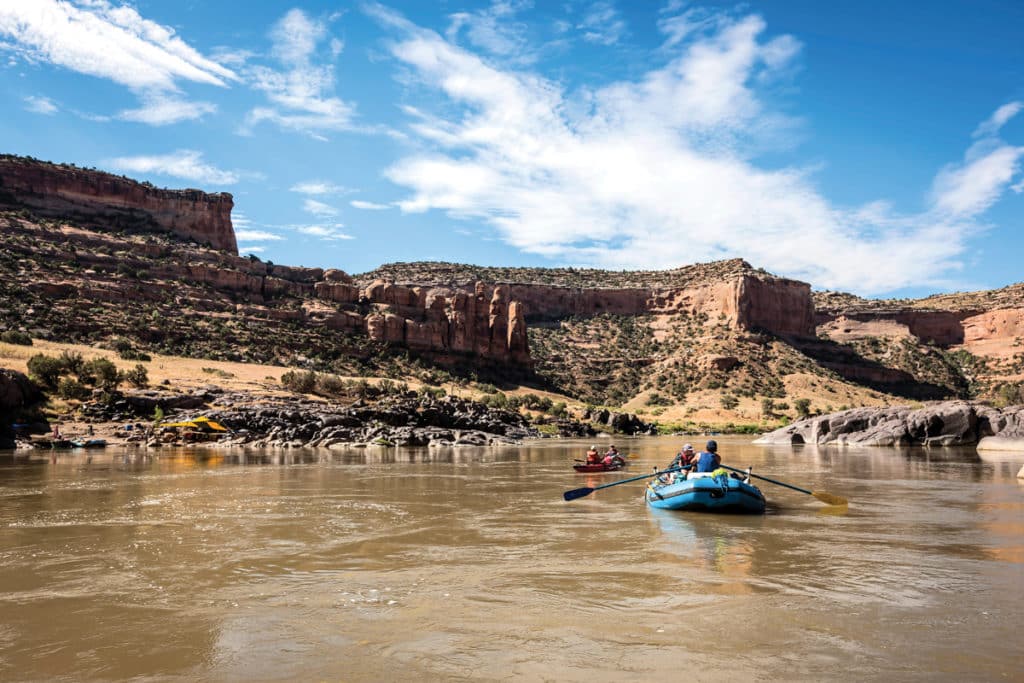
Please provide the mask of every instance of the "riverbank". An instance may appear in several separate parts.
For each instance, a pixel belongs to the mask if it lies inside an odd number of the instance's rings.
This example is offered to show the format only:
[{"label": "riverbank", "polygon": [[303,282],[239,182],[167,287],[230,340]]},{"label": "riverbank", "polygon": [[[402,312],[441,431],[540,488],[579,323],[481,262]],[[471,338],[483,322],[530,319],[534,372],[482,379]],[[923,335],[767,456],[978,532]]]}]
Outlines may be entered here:
[{"label": "riverbank", "polygon": [[1024,406],[997,408],[982,403],[965,401],[946,401],[926,405],[922,407],[899,406],[880,408],[858,408],[804,419],[762,436],[753,442],[761,445],[800,444],[867,446],[975,446],[997,450],[1014,450],[1024,444]]}]

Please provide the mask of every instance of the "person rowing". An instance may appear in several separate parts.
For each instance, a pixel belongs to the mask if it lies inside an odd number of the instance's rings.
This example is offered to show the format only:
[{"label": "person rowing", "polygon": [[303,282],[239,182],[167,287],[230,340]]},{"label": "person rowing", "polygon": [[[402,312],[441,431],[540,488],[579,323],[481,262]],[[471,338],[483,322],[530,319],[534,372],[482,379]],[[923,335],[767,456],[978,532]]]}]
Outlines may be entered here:
[{"label": "person rowing", "polygon": [[601,463],[601,457],[599,453],[597,445],[595,443],[586,453],[586,464],[597,464]]}]

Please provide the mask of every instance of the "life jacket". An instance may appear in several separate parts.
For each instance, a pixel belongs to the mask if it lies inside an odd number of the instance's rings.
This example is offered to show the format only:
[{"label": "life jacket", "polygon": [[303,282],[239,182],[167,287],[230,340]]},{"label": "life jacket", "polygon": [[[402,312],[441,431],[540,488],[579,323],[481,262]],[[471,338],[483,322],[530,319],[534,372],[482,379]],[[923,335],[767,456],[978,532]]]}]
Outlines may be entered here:
[{"label": "life jacket", "polygon": [[716,454],[708,452],[700,452],[695,459],[696,465],[695,471],[699,473],[712,472],[717,468],[718,464],[717,460],[719,460]]},{"label": "life jacket", "polygon": [[590,450],[586,454],[586,459],[587,463],[597,463],[601,461],[598,451]]}]

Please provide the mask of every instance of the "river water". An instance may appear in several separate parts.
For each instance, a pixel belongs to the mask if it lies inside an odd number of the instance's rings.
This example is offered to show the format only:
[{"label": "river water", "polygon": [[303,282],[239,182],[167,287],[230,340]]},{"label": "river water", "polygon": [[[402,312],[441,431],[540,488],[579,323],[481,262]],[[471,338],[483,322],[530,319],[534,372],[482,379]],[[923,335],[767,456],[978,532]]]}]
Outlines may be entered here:
[{"label": "river water", "polygon": [[1024,681],[1024,485],[1014,477],[1024,460],[1011,454],[981,461],[973,450],[860,450],[760,447],[740,439],[721,438],[724,462],[805,487],[849,497],[849,507],[829,508],[807,495],[760,482],[770,507],[764,516],[742,517],[651,510],[642,502],[643,482],[626,483],[565,503],[562,492],[642,474],[668,461],[680,444],[678,438],[620,440],[633,458],[628,472],[580,476],[568,468],[585,444],[546,440],[516,448],[265,453],[161,451],[157,458],[119,450],[48,457],[0,456],[0,680],[89,681],[485,680],[630,681],[683,676],[691,680]]}]

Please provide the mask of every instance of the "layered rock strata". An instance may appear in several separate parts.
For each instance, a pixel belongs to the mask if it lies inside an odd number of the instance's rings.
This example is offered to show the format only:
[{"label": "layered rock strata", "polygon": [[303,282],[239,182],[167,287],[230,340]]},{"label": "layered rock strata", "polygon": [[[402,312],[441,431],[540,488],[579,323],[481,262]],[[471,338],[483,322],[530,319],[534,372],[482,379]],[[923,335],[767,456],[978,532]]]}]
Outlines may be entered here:
[{"label": "layered rock strata", "polygon": [[[813,303],[809,284],[756,272],[745,261],[721,261],[721,277],[715,278],[713,270],[698,281],[687,282],[685,275],[670,278],[666,270],[665,284],[630,287],[579,287],[540,283],[496,281],[505,290],[509,299],[520,302],[522,314],[529,323],[599,315],[638,316],[647,315],[668,316],[683,315],[724,322],[732,328],[745,331],[763,331],[783,337],[811,337],[815,335]],[[435,289],[448,292],[457,291],[474,292],[476,283],[455,281],[433,283]],[[392,280],[407,288],[421,286],[410,280]],[[423,281],[438,280],[427,275]]]},{"label": "layered rock strata", "polygon": [[163,190],[123,177],[99,171],[43,162],[23,157],[0,155],[0,208],[9,209],[27,208],[37,215],[101,224],[106,227],[132,228],[140,226],[154,227],[180,237],[232,253],[237,253],[237,244],[231,221],[233,198],[229,193],[208,194],[198,190]]}]

